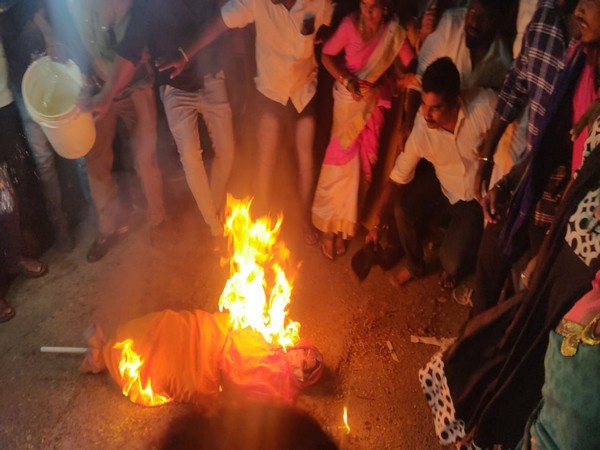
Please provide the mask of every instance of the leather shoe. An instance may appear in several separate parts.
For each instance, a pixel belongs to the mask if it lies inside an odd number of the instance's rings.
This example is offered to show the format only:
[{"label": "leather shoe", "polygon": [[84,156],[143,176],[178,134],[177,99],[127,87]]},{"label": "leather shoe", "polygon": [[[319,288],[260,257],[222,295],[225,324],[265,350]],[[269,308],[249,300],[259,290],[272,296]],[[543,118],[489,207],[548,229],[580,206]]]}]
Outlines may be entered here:
[{"label": "leather shoe", "polygon": [[91,263],[96,262],[103,258],[107,254],[110,249],[116,242],[116,237],[115,232],[111,234],[100,234],[94,241],[90,247],[87,254],[87,260]]}]

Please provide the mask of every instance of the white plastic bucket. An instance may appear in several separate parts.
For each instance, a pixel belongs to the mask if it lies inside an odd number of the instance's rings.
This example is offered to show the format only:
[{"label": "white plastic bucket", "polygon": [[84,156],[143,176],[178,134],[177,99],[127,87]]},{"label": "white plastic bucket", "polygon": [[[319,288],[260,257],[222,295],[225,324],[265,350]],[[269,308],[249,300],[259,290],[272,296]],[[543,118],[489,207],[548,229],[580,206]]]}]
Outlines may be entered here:
[{"label": "white plastic bucket", "polygon": [[24,101],[27,110],[34,121],[40,124],[48,139],[57,153],[66,158],[73,159],[85,156],[93,146],[96,135],[95,125],[91,113],[82,113],[77,105],[78,100],[83,81],[80,70],[72,60],[62,63],[54,61],[47,55],[31,63],[24,75],[22,83],[22,89]]}]

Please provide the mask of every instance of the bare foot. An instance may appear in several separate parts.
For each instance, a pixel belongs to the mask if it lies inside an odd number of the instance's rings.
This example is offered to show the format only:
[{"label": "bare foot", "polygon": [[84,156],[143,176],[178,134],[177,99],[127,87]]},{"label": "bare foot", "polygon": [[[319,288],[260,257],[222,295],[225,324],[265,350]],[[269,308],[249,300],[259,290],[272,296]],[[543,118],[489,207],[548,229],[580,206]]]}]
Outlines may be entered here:
[{"label": "bare foot", "polygon": [[393,286],[397,287],[401,287],[407,284],[415,278],[411,273],[406,266],[402,266],[396,273],[391,276],[390,281]]},{"label": "bare foot", "polygon": [[321,239],[321,243],[320,248],[323,255],[329,260],[333,261],[335,257],[335,250],[334,246],[335,236],[333,233],[324,233]]},{"label": "bare foot", "polygon": [[450,290],[455,288],[456,286],[456,277],[453,275],[451,275],[444,271],[443,270],[438,283],[444,290]]},{"label": "bare foot", "polygon": [[319,240],[319,234],[316,228],[310,223],[306,223],[302,225],[303,242],[308,246],[313,246],[317,244]]},{"label": "bare foot", "polygon": [[346,242],[340,234],[336,234],[335,241],[335,248],[336,256],[341,256],[345,254],[346,252]]}]

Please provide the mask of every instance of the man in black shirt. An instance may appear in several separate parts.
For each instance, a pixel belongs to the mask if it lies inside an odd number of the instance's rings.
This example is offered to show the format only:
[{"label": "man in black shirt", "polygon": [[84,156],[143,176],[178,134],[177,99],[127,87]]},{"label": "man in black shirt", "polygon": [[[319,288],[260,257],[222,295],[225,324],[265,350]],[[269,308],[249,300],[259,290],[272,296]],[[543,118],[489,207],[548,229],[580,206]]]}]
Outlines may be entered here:
[{"label": "man in black shirt", "polygon": [[[223,62],[218,58],[224,41],[220,41],[193,57],[182,73],[172,79],[166,74],[159,75],[160,92],[170,128],[176,142],[187,181],[201,213],[213,236],[222,235],[222,229],[217,213],[224,204],[227,183],[233,161],[234,145],[232,115],[225,86]],[[127,84],[133,75],[134,69],[141,56],[146,45],[152,58],[170,55],[184,45],[188,36],[193,36],[216,11],[216,2],[212,0],[190,2],[183,0],[135,0],[131,13],[131,20],[119,47],[113,71],[101,92],[91,99],[87,108],[101,115],[105,113],[112,100]],[[204,166],[199,137],[197,116],[200,112],[207,124],[215,152],[210,182]]]}]

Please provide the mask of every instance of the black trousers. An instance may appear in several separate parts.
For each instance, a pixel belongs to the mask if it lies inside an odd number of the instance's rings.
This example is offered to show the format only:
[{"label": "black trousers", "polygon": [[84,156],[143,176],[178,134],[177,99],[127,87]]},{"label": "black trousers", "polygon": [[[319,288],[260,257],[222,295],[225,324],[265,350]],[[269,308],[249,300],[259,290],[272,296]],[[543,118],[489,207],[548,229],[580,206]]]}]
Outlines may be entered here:
[{"label": "black trousers", "polygon": [[405,254],[407,267],[414,276],[422,276],[426,271],[422,241],[422,231],[426,229],[429,223],[440,220],[441,216],[449,216],[449,222],[439,252],[439,260],[444,271],[450,275],[459,278],[469,272],[474,266],[483,228],[483,214],[480,206],[477,201],[460,201],[454,204],[450,204],[442,192],[432,165],[423,160],[418,165],[414,180],[403,188],[394,212],[399,239]]}]

